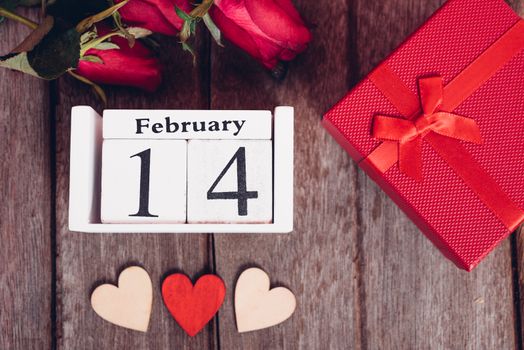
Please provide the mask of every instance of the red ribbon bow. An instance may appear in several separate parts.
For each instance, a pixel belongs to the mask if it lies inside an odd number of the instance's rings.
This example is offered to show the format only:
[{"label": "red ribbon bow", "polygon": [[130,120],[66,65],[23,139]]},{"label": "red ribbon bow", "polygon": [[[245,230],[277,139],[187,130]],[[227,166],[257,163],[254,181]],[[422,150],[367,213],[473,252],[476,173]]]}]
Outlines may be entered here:
[{"label": "red ribbon bow", "polygon": [[443,98],[443,82],[441,75],[419,79],[419,90],[422,114],[409,119],[403,119],[381,115],[374,116],[372,132],[374,137],[384,141],[398,141],[398,159],[399,167],[402,172],[418,181],[422,181],[422,142],[427,134],[433,132],[456,139],[479,144],[483,143],[475,120],[452,113],[440,110]]}]

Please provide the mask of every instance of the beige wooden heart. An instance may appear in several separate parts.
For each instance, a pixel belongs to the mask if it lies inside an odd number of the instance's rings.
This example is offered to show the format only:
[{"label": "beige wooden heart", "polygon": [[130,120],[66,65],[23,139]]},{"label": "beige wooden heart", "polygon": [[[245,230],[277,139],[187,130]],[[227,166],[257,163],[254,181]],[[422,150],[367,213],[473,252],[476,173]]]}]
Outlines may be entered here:
[{"label": "beige wooden heart", "polygon": [[278,324],[289,318],[293,313],[296,307],[296,300],[294,295],[288,288],[279,287],[270,290],[270,279],[266,272],[258,268],[250,268],[242,272],[237,282],[235,289],[235,309],[237,326],[239,333],[257,330],[273,326]]},{"label": "beige wooden heart", "polygon": [[149,274],[143,268],[136,266],[125,268],[118,277],[118,286],[110,284],[104,284],[96,288],[91,295],[91,305],[95,312],[101,317],[109,322],[119,326],[143,332],[147,332],[152,306],[152,283]]}]

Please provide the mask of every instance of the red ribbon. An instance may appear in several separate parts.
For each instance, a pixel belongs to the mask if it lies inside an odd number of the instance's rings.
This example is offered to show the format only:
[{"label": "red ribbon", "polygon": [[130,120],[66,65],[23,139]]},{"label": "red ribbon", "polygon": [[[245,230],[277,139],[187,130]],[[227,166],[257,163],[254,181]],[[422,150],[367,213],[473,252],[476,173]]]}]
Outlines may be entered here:
[{"label": "red ribbon", "polygon": [[518,20],[515,24],[451,81],[444,88],[440,77],[423,78],[419,82],[420,98],[412,92],[386,62],[381,65],[370,74],[369,78],[374,84],[395,107],[405,119],[396,118],[380,115],[375,117],[372,133],[375,137],[384,141],[364,159],[360,162],[360,166],[366,170],[383,173],[398,162],[402,172],[416,179],[422,179],[422,166],[421,151],[422,139],[427,142],[479,198],[500,220],[509,231],[516,229],[524,220],[524,212],[517,204],[513,202],[496,182],[477,162],[458,140],[478,143],[482,143],[476,122],[451,112],[469,97],[511,59],[524,49],[524,20]]},{"label": "red ribbon", "polygon": [[447,137],[479,144],[483,143],[475,120],[452,113],[440,110],[443,99],[443,84],[441,76],[426,77],[419,80],[419,89],[422,114],[412,120],[402,119],[381,115],[374,116],[372,133],[374,137],[384,141],[398,141],[398,157],[399,167],[402,172],[418,181],[422,181],[422,142],[428,133],[434,132]]}]

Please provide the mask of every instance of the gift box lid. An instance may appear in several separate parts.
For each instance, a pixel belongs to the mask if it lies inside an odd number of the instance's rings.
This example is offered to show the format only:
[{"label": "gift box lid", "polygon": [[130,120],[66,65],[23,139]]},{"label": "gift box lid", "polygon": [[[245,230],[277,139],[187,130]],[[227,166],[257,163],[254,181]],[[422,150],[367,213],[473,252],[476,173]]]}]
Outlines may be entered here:
[{"label": "gift box lid", "polygon": [[[503,0],[449,0],[421,27],[329,111],[323,116],[323,125],[361,166],[406,213],[439,249],[458,266],[469,271],[503,239],[522,222],[524,203],[524,61],[523,40],[514,38],[524,38],[523,22]],[[383,141],[371,135],[377,115],[409,120],[395,101],[406,95],[408,107],[415,102],[420,105],[418,83],[425,77],[441,76],[445,90],[449,83],[459,81],[462,73],[473,65],[479,73],[491,70],[484,80],[479,78],[478,85],[467,94],[447,112],[474,120],[482,138],[481,144],[440,136],[431,131],[421,142],[422,178],[419,182],[400,170],[398,163],[386,169],[381,169],[368,161]],[[434,146],[439,139],[456,145],[470,161],[459,167],[467,168],[470,163],[476,166],[462,171],[470,182],[478,182],[473,186],[448,163]],[[506,58],[500,58],[500,45],[512,51]],[[512,211],[510,220],[500,219],[507,210]],[[496,205],[485,200],[494,193]],[[387,70],[386,78],[377,82],[377,77]],[[467,85],[473,79],[464,78],[462,84]],[[475,179],[475,170],[481,175]],[[446,105],[446,92],[442,104]]]}]

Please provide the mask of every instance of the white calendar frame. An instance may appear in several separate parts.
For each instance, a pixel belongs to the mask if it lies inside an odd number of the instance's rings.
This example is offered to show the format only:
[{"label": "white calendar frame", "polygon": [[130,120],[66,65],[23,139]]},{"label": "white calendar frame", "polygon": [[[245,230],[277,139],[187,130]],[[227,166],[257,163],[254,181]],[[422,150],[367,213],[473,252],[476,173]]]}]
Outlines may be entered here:
[{"label": "white calendar frame", "polygon": [[[273,222],[268,224],[114,224],[102,224],[100,220],[100,198],[101,160],[103,135],[102,117],[92,108],[88,106],[76,106],[72,108],[71,121],[69,210],[69,230],[78,232],[101,233],[290,233],[293,229],[293,183],[294,111],[292,107],[276,107],[273,116]],[[248,115],[254,111],[242,111]],[[226,116],[229,111],[221,111]],[[210,112],[203,109],[202,113]]]}]

